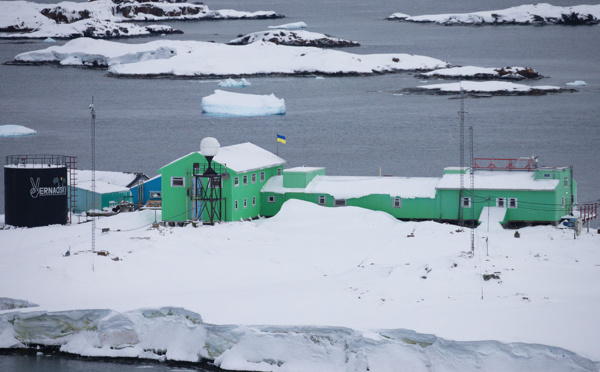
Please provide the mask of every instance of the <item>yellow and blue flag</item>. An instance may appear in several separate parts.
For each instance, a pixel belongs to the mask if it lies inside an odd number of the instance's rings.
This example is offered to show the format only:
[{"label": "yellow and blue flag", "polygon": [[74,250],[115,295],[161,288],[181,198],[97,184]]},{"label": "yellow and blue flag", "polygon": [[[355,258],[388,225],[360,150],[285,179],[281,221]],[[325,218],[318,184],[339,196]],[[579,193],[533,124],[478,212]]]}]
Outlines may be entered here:
[{"label": "yellow and blue flag", "polygon": [[279,142],[285,144],[286,142],[286,137],[282,135],[277,134],[277,142]]}]

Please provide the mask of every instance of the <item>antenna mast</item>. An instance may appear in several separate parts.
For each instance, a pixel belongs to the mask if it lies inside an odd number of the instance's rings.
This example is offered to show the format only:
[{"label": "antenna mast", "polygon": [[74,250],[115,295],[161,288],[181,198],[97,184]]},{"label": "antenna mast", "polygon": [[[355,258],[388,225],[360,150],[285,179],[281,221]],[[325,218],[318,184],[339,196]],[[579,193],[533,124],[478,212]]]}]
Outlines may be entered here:
[{"label": "antenna mast", "polygon": [[94,98],[92,95],[92,103],[89,107],[91,112],[91,152],[92,174],[91,182],[92,200],[91,204],[92,214],[92,225],[91,246],[92,252],[95,252],[95,239],[96,221],[94,215],[96,209],[95,202],[96,197],[95,193],[96,189],[95,180],[95,127],[96,115],[94,105]]},{"label": "antenna mast", "polygon": [[464,163],[465,141],[464,119],[465,115],[464,104],[464,92],[461,86],[460,91],[460,108],[459,112],[460,122],[460,161],[459,159],[460,172],[459,207],[458,211],[459,223],[460,226],[464,226],[464,217],[462,211],[463,206],[464,186]]}]

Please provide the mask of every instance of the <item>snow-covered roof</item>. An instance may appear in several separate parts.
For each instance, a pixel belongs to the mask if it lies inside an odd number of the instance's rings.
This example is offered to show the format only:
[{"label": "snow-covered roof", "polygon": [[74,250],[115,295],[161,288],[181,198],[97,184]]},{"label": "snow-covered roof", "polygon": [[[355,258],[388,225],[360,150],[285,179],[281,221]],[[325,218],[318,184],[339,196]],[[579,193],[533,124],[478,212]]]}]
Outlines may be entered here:
[{"label": "snow-covered roof", "polygon": [[[218,153],[212,160],[238,173],[243,173],[255,170],[268,168],[285,164],[285,160],[270,152],[260,147],[249,142],[245,143],[220,147]],[[196,153],[202,155],[200,151],[190,153],[171,162],[160,168],[162,169],[173,164],[190,155]]]},{"label": "snow-covered roof", "polygon": [[284,173],[292,172],[293,173],[307,173],[315,171],[324,169],[324,167],[311,167],[301,166],[299,167],[289,168],[284,170]]},{"label": "snow-covered roof", "polygon": [[[559,180],[549,179],[534,179],[535,172],[515,171],[489,171],[474,171],[474,188],[480,190],[526,190],[551,191],[555,189],[558,184]],[[453,174],[444,174],[436,189],[460,189],[460,174],[455,173]],[[470,173],[464,175],[465,184],[469,183]]]},{"label": "snow-covered roof", "polygon": [[278,156],[258,146],[249,142],[229,146],[221,147],[213,160],[233,170],[238,173],[243,173],[255,170],[273,167],[285,164],[287,162]]},{"label": "snow-covered roof", "polygon": [[295,192],[300,192],[314,194],[327,194],[332,196],[337,199],[359,198],[365,196],[376,194],[395,196],[406,198],[435,198],[436,190],[436,186],[441,178],[430,177],[364,177],[342,176],[325,176],[317,175],[304,189],[300,188],[283,188],[283,176],[272,176],[262,190],[264,192],[284,193]]},{"label": "snow-covered roof", "polygon": [[[102,193],[124,191],[129,190],[129,185],[137,179],[140,175],[136,173],[130,173],[110,171],[95,171],[95,184],[97,193]],[[76,187],[87,190],[91,190],[92,170],[76,170]]]}]

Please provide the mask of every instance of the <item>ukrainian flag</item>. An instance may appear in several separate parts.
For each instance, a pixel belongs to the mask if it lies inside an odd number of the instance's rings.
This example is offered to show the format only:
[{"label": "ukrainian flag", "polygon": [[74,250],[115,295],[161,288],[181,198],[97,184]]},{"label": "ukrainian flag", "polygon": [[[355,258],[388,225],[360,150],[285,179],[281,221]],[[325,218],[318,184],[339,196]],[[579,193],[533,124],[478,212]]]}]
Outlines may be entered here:
[{"label": "ukrainian flag", "polygon": [[279,142],[285,144],[286,142],[286,137],[282,135],[277,134],[277,142]]}]

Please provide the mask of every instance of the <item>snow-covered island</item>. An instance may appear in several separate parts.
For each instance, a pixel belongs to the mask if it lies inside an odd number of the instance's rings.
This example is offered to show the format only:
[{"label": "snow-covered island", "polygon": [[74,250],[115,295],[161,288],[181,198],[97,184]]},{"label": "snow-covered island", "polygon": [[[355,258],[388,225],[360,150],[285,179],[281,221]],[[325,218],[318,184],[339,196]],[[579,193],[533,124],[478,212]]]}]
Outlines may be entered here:
[{"label": "snow-covered island", "polygon": [[229,42],[230,45],[244,45],[260,41],[264,41],[282,45],[299,46],[328,47],[328,48],[337,47],[351,47],[360,46],[359,42],[333,37],[329,35],[301,30],[297,31],[279,30],[274,30],[270,31],[263,31],[251,33],[237,38]]},{"label": "snow-covered island", "polygon": [[78,38],[60,46],[52,46],[45,49],[23,53],[16,56],[12,64],[57,64],[63,66],[103,67],[108,69],[109,76],[130,77],[225,78],[258,75],[368,75],[378,73],[387,73],[413,71],[426,71],[448,67],[449,63],[430,57],[398,53],[361,55],[335,50],[310,47],[295,47],[262,42],[238,46],[207,42],[191,41],[162,40],[139,44],[131,44],[85,38]]},{"label": "snow-covered island", "polygon": [[566,7],[556,6],[544,3],[522,5],[500,10],[485,11],[469,13],[455,14],[443,14],[412,16],[402,13],[395,13],[386,18],[389,20],[395,20],[422,23],[436,23],[444,25],[507,25],[522,24],[526,25],[530,24],[535,25],[555,24],[570,25],[594,25],[600,23],[600,5],[582,5]]},{"label": "snow-covered island", "polygon": [[24,348],[35,343],[43,346],[34,352],[45,353],[44,345],[76,355],[141,358],[168,361],[208,361],[224,369],[264,371],[396,371],[399,365],[411,371],[597,371],[600,366],[599,333],[600,281],[600,235],[593,231],[573,238],[573,230],[547,226],[521,228],[517,239],[514,230],[504,230],[492,220],[483,222],[475,231],[475,255],[470,254],[470,232],[451,225],[432,222],[402,222],[387,214],[353,207],[328,208],[292,199],[272,218],[199,227],[152,227],[156,211],[147,210],[98,219],[97,227],[108,232],[96,235],[96,254],[90,250],[90,224],[1,229],[0,263],[0,348]]},{"label": "snow-covered island", "polygon": [[414,88],[406,88],[399,92],[406,93],[431,94],[440,95],[455,95],[461,92],[471,95],[480,96],[495,96],[524,95],[537,96],[552,93],[577,92],[575,89],[565,88],[554,86],[531,86],[527,85],[501,81],[461,81],[463,82],[452,83],[421,85]]},{"label": "snow-covered island", "polygon": [[111,0],[97,0],[86,2],[62,2],[58,4],[41,4],[23,1],[0,1],[0,38],[74,38],[79,37],[108,38],[142,36],[160,34],[183,33],[167,25],[147,25],[141,26],[131,23],[135,21],[199,20],[242,19],[266,19],[283,18],[283,16],[271,11],[243,12],[229,9],[212,11],[204,4],[188,4],[183,2],[157,1],[140,2]]},{"label": "snow-covered island", "polygon": [[24,126],[11,124],[5,125],[0,125],[0,137],[14,137],[29,136],[37,134],[37,131],[30,128]]},{"label": "snow-covered island", "polygon": [[421,79],[458,79],[481,80],[513,80],[536,79],[542,78],[542,75],[532,68],[511,66],[496,68],[486,68],[474,66],[462,66],[458,67],[455,67],[440,69],[428,72],[416,74],[415,77]]}]

